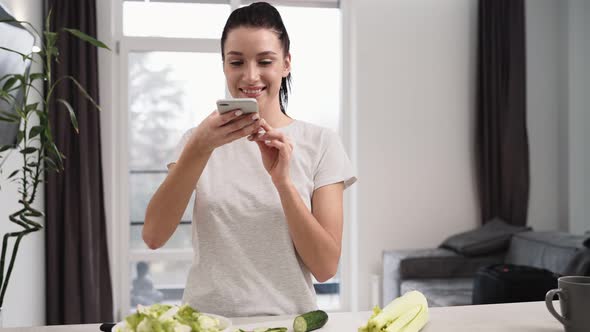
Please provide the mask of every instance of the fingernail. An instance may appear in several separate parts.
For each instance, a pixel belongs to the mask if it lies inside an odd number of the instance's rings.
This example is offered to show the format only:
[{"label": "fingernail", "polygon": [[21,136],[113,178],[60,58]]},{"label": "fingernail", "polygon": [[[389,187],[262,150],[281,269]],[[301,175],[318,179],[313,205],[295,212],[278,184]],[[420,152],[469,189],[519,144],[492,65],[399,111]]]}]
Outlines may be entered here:
[{"label": "fingernail", "polygon": [[248,140],[252,140],[252,135],[248,135],[247,138]]},{"label": "fingernail", "polygon": [[271,141],[269,140],[265,140],[265,144],[267,144],[267,145],[271,143]]},{"label": "fingernail", "polygon": [[243,111],[239,110],[234,113],[236,115],[234,116],[239,116],[243,114]]},{"label": "fingernail", "polygon": [[260,138],[263,134],[264,136],[264,132],[260,131],[257,133],[258,138],[259,136]]},{"label": "fingernail", "polygon": [[256,120],[259,119],[259,115],[258,114],[254,114],[252,117],[252,120]]}]

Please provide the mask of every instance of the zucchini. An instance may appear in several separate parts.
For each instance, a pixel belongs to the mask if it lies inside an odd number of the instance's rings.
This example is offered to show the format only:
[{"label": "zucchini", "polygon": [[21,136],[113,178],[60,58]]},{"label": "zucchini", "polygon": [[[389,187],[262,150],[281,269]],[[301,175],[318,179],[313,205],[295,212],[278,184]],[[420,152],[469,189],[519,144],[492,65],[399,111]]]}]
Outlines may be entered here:
[{"label": "zucchini", "polygon": [[328,317],[327,313],[321,310],[316,310],[301,315],[296,317],[293,324],[294,332],[306,332],[318,329],[324,326],[328,322]]}]

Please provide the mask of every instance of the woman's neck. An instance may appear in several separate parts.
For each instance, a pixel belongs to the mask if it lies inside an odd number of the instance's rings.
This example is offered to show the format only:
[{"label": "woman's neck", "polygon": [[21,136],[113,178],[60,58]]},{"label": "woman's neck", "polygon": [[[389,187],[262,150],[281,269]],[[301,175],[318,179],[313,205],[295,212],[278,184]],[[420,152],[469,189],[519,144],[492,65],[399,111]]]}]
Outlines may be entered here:
[{"label": "woman's neck", "polygon": [[274,128],[278,128],[286,126],[293,122],[294,120],[286,115],[281,111],[280,106],[277,105],[276,107],[268,108],[260,108],[260,115],[270,126]]}]

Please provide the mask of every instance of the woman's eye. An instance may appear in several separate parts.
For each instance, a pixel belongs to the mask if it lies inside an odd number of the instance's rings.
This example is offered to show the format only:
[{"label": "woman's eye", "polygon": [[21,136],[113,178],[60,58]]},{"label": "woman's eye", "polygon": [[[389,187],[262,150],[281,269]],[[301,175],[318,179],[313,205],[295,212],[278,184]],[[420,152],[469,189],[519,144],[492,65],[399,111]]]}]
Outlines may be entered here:
[{"label": "woman's eye", "polygon": [[264,65],[268,65],[272,64],[272,60],[263,60],[259,62],[259,64]]},{"label": "woman's eye", "polygon": [[228,63],[232,66],[238,66],[242,64],[242,62],[240,61],[231,61]]}]

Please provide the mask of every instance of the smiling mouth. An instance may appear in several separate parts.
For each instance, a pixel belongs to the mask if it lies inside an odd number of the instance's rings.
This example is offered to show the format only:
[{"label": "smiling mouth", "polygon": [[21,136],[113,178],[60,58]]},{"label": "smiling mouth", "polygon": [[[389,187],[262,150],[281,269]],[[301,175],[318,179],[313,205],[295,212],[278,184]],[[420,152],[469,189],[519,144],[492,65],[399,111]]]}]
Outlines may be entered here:
[{"label": "smiling mouth", "polygon": [[249,96],[257,96],[261,94],[261,92],[265,90],[267,88],[265,87],[261,88],[255,89],[250,89],[240,88],[239,90],[243,93]]}]

